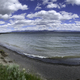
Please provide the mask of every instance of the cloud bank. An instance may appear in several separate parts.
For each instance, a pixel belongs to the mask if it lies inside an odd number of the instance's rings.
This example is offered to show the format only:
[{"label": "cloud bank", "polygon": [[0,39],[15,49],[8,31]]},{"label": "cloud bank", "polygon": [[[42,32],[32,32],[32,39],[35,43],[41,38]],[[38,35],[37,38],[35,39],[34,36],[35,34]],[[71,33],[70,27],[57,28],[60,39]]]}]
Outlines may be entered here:
[{"label": "cloud bank", "polygon": [[[13,14],[19,10],[23,10],[22,11],[30,9],[30,6],[28,9],[28,5],[24,4],[23,6],[19,1],[20,0],[3,0],[1,1],[0,2],[0,32],[14,31],[17,30],[23,31],[24,30],[80,30],[80,21],[77,21],[78,18],[79,20],[79,15],[75,13],[64,11],[66,10],[61,10],[60,12],[60,9],[68,7],[66,6],[70,4],[74,5],[78,5],[78,6],[80,5],[80,1],[78,0],[69,0],[63,1],[67,4],[61,3],[57,3],[57,0],[40,0],[43,2],[41,3],[37,3],[34,9],[34,12],[27,13],[27,12],[17,14]],[[30,0],[32,2],[36,0]],[[45,9],[43,9],[43,6],[45,6]],[[59,9],[59,11],[58,11],[54,9]],[[69,22],[66,22],[67,21]]]}]

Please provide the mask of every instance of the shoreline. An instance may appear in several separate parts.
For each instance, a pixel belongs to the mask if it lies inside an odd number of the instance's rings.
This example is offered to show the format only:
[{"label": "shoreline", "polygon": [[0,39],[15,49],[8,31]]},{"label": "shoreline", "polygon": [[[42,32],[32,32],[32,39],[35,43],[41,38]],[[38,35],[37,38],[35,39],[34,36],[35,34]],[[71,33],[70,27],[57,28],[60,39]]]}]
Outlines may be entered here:
[{"label": "shoreline", "polygon": [[29,58],[16,53],[16,52],[6,48],[2,46],[0,46],[0,50],[4,50],[4,52],[8,53],[8,57],[15,63],[19,65],[21,68],[25,68],[28,73],[32,73],[33,74],[38,75],[43,78],[45,78],[42,80],[75,80],[80,79],[80,66],[67,66],[69,65],[65,66],[67,65],[62,65],[50,64],[37,60],[31,59]]},{"label": "shoreline", "polygon": [[72,56],[58,57],[54,57],[50,58],[42,56],[38,56],[25,53],[22,53],[18,51],[13,50],[15,49],[10,49],[2,45],[0,45],[0,46],[9,50],[12,51],[17,54],[25,57],[31,59],[39,61],[45,63],[57,65],[71,66],[80,66],[80,56]]}]

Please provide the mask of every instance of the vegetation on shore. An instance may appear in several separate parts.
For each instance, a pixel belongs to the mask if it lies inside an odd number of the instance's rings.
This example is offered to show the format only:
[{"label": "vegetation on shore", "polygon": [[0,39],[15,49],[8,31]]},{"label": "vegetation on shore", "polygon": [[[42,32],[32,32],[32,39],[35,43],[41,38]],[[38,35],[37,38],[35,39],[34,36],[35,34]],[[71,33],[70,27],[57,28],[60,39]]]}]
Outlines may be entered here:
[{"label": "vegetation on shore", "polygon": [[9,65],[3,66],[5,65],[0,64],[0,80],[41,80],[41,79],[33,75],[26,73],[25,69],[21,70],[20,70],[18,66],[14,65]]},{"label": "vegetation on shore", "polygon": [[[9,62],[7,61],[6,61],[6,65],[3,64],[3,62],[5,63],[4,61],[6,57],[7,56],[9,56],[2,50],[0,50],[0,63],[1,63],[0,66],[0,80],[42,80],[40,78],[34,75],[30,74],[29,75],[23,67],[23,70],[20,70],[18,65],[11,64],[7,64]],[[1,62],[1,61],[2,61],[2,62]]]}]

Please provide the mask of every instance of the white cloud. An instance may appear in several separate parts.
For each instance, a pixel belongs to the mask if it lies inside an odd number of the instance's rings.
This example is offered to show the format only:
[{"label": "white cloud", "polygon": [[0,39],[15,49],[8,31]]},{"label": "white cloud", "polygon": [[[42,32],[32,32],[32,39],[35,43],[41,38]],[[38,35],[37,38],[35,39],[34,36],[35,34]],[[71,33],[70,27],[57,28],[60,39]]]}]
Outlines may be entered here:
[{"label": "white cloud", "polygon": [[80,0],[66,0],[67,3],[74,5],[74,4],[79,5],[80,5]]},{"label": "white cloud", "polygon": [[61,13],[61,19],[63,20],[67,20],[79,18],[80,17],[76,14],[69,13],[64,11],[59,12]]},{"label": "white cloud", "polygon": [[38,3],[35,9],[36,10],[38,10],[42,8],[40,6],[42,5]]},{"label": "white cloud", "polygon": [[[34,13],[30,14],[29,13],[26,17],[31,18],[32,18],[36,17],[35,21],[34,19],[29,20],[25,19],[25,16],[27,14],[13,15],[10,20],[10,21],[11,22],[0,26],[1,27],[0,30],[3,26],[3,28],[7,29],[7,27],[13,28],[15,30],[79,30],[80,28],[78,22],[76,23],[78,24],[71,24],[73,23],[70,24],[62,23],[62,20],[69,20],[78,18],[80,17],[76,14],[69,13],[64,11],[58,12],[57,12],[54,10],[44,11],[46,10],[41,10],[41,11]],[[24,27],[22,26],[28,26],[26,27],[22,28]],[[10,28],[9,31],[11,30]]]},{"label": "white cloud", "polygon": [[20,24],[18,25],[24,24],[22,25],[28,24],[26,25],[31,25],[31,20],[19,20],[15,21],[15,24],[17,25]]},{"label": "white cloud", "polygon": [[[33,21],[34,20],[28,22],[31,23],[32,22],[33,24],[37,24],[31,27],[27,27],[30,26],[26,24],[25,25],[21,25],[23,26],[27,25],[28,26],[24,28],[23,28],[20,26],[21,24],[14,27],[15,30],[74,30],[79,31],[80,29],[80,25],[72,23],[74,24],[70,23],[72,24],[69,24],[63,23],[62,25],[62,23],[58,21],[56,22],[57,21],[52,21],[46,20],[44,25],[44,21],[40,20],[36,19],[38,20]],[[53,22],[54,22],[54,23],[53,24]],[[45,24],[46,24],[46,25],[45,26]]]},{"label": "white cloud", "polygon": [[51,0],[51,2],[56,2],[58,0]]},{"label": "white cloud", "polygon": [[[17,30],[80,30],[80,22],[75,22],[75,24],[73,23],[69,24],[71,23],[67,24],[68,23],[62,23],[63,20],[69,20],[78,18],[80,17],[76,14],[71,13],[63,11],[58,12],[54,10],[44,11],[46,10],[41,10],[41,11],[29,14],[26,16],[26,13],[17,15],[13,15],[13,17],[11,14],[16,11],[20,9],[22,10],[26,10],[28,9],[27,5],[22,5],[18,0],[2,0],[0,3],[0,19],[9,19],[10,23],[5,23],[4,21],[0,21],[0,24],[5,24],[0,26],[0,31],[11,31],[12,29]],[[67,6],[64,4],[58,4],[53,2],[55,2],[58,0],[43,0],[43,4],[47,4],[47,7],[50,8],[63,8]],[[36,8],[34,9],[36,10],[41,9],[41,4],[37,4]],[[33,19],[25,19],[25,16],[29,18],[34,18],[35,16],[35,20]],[[68,1],[70,0],[65,0]],[[23,27],[26,26],[28,27]],[[6,1],[6,3],[4,2]],[[9,30],[8,28],[9,26]]]},{"label": "white cloud", "polygon": [[23,10],[27,10],[28,8],[28,6],[27,5],[23,5],[17,0],[1,0],[0,3],[0,18],[7,19],[9,18],[12,13],[20,9]]},{"label": "white cloud", "polygon": [[48,11],[42,10],[38,12],[37,12],[33,14],[32,12],[32,14],[28,14],[27,17],[31,18],[35,17],[39,17],[43,19],[52,19],[50,18],[55,19],[57,19],[60,14],[53,10]]},{"label": "white cloud", "polygon": [[67,6],[64,4],[60,4],[62,3],[59,4],[60,8],[65,8]]},{"label": "white cloud", "polygon": [[5,24],[5,22],[4,21],[0,21],[0,24]]},{"label": "white cloud", "polygon": [[18,15],[14,15],[10,18],[13,18],[17,20],[21,20],[25,19],[25,17],[26,13]]},{"label": "white cloud", "polygon": [[9,19],[10,15],[6,14],[2,15],[1,13],[0,15],[0,19],[4,19],[5,20]]},{"label": "white cloud", "polygon": [[[80,29],[79,25],[72,23],[70,24],[62,23],[62,20],[69,20],[78,18],[80,17],[76,14],[69,13],[64,11],[59,12],[53,11],[55,10],[46,11],[42,10],[42,11],[37,12],[33,14],[29,14],[26,16],[30,18],[37,17],[37,19],[31,22],[36,25],[38,31],[39,30],[80,30]],[[38,17],[39,17],[39,18],[38,19]],[[32,28],[32,27],[31,26],[31,28]]]},{"label": "white cloud", "polygon": [[58,4],[50,3],[47,5],[47,8],[60,8],[60,6]]},{"label": "white cloud", "polygon": [[50,2],[56,2],[58,0],[42,0],[44,5],[49,3]]},{"label": "white cloud", "polygon": [[[53,20],[43,19],[45,20],[39,19],[38,18],[34,20],[25,20],[27,19],[19,20],[11,21],[11,23],[8,23],[4,25],[0,26],[0,30],[1,28],[2,30],[5,29],[6,29],[7,32],[7,29],[7,27],[14,28],[14,30],[80,30],[80,22],[77,21],[76,23],[72,23],[66,24],[68,23],[63,23],[59,20]],[[22,26],[28,26],[26,27],[22,28],[24,27]],[[9,32],[11,29],[8,30]],[[2,28],[3,28],[4,29],[2,29]]]},{"label": "white cloud", "polygon": [[66,5],[61,3],[57,4],[58,3],[49,2],[47,6],[47,8],[58,8],[59,9],[67,7],[66,6]]},{"label": "white cloud", "polygon": [[[28,14],[27,17],[31,18],[36,17],[36,19],[34,20],[25,20],[27,19],[22,20],[18,20],[12,23],[15,23],[12,25],[16,27],[13,27],[17,30],[21,30],[19,29],[24,30],[80,30],[79,24],[73,24],[75,23],[68,24],[64,23],[63,24],[61,20],[67,20],[79,18],[80,17],[76,14],[69,13],[64,11],[59,12],[53,11],[55,10],[46,11],[42,10],[42,11],[37,12],[33,14]],[[26,28],[22,29],[21,27],[23,26],[27,26]],[[32,27],[27,27],[29,26],[32,25]]]},{"label": "white cloud", "polygon": [[[13,20],[15,21],[11,20],[10,21],[10,26],[12,26],[14,28],[18,27],[19,28],[25,26],[34,25],[34,20],[28,20],[25,19],[21,20]],[[9,25],[8,24],[8,26],[9,26]]]},{"label": "white cloud", "polygon": [[80,25],[80,21],[76,21],[74,22],[78,25]]},{"label": "white cloud", "polygon": [[65,8],[67,6],[65,4],[61,3],[59,3],[58,5],[57,0],[42,0],[44,5],[45,5],[47,4],[47,8],[56,8],[60,9],[61,8]]},{"label": "white cloud", "polygon": [[20,9],[23,10],[27,10],[28,8],[28,6],[27,5],[23,5],[17,0],[1,0],[0,3],[0,14],[4,15],[5,14],[9,14]]},{"label": "white cloud", "polygon": [[48,4],[49,0],[42,0],[44,5],[47,4]]},{"label": "white cloud", "polygon": [[55,20],[66,20],[78,18],[80,17],[76,14],[69,13],[64,11],[58,12],[57,12],[54,10],[44,11],[46,10],[42,10],[38,12],[37,12],[33,14],[32,12],[32,14],[28,14],[27,17],[30,18],[36,17],[37,18],[38,17],[42,19]]}]

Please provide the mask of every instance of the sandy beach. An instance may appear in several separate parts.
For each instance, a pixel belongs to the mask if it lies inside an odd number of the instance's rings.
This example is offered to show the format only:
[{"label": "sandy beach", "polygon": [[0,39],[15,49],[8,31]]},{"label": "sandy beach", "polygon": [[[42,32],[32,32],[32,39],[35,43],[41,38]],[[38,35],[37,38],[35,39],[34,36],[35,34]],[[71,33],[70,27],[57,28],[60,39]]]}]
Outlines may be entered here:
[{"label": "sandy beach", "polygon": [[42,62],[37,60],[31,59],[27,57],[20,55],[15,52],[8,49],[4,47],[0,46],[0,50],[4,50],[8,55],[8,59],[6,59],[12,61],[12,62],[17,64],[20,65],[21,68],[25,68],[28,73],[31,73],[39,76],[45,80],[80,80],[80,66],[72,66],[58,65],[50,64]]}]

